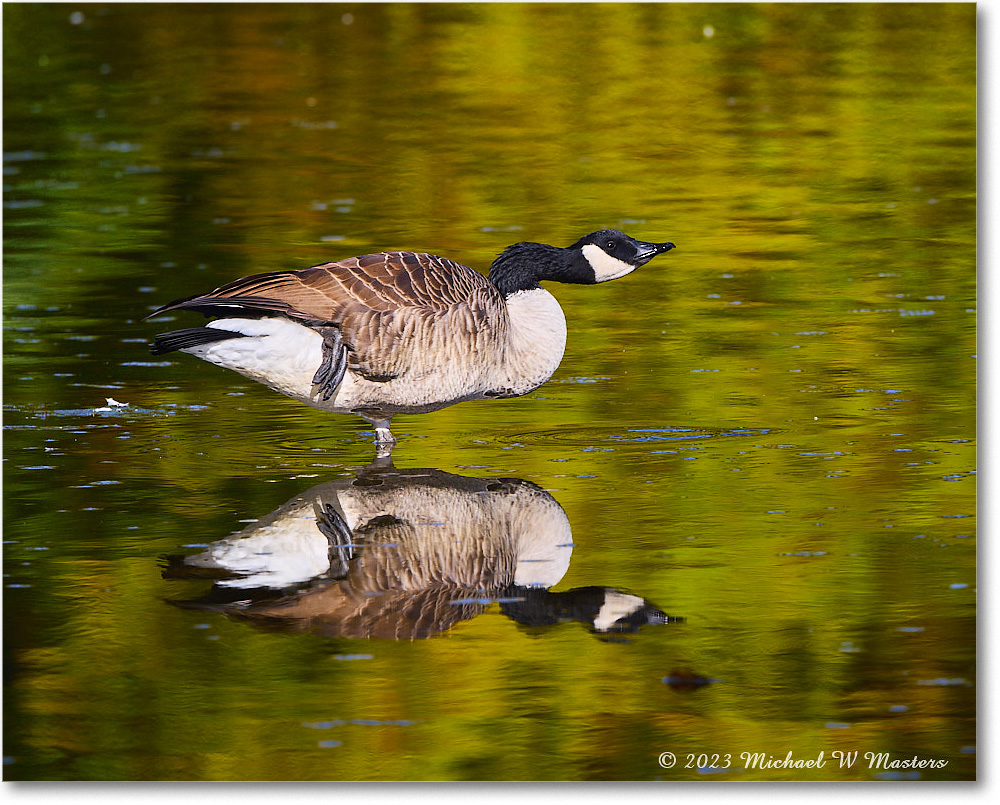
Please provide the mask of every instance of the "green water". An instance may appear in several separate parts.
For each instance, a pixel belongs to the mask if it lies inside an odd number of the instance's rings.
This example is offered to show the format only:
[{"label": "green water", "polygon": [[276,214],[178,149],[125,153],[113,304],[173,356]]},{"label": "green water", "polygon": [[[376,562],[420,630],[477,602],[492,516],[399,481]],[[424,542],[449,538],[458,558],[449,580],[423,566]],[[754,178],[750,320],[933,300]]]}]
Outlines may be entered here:
[{"label": "green water", "polygon": [[[4,778],[10,780],[965,780],[975,777],[976,623],[975,7],[971,5],[32,5],[4,5]],[[566,358],[550,382],[525,398],[471,403],[394,421],[396,468],[442,473],[423,523],[448,525],[434,503],[494,481],[545,491],[545,506],[571,528],[570,561],[532,618],[504,595],[510,572],[495,565],[495,589],[456,585],[425,637],[382,615],[403,639],[355,636],[343,618],[280,615],[211,577],[175,572],[177,561],[260,521],[320,484],[343,490],[374,455],[370,426],[355,417],[322,414],[184,354],[151,358],[145,344],[165,326],[140,321],[154,307],[244,275],[397,248],[435,252],[483,270],[508,243],[529,240],[565,245],[604,225],[679,247],[626,278],[597,287],[553,286],[570,323]],[[635,597],[674,619],[603,633],[575,602],[591,587]],[[829,761],[816,769],[747,768],[742,752],[784,756]],[[871,768],[864,753],[947,762],[940,768]],[[344,582],[311,580],[315,603],[341,593]],[[375,527],[374,523],[356,561],[379,565]],[[477,539],[508,533],[505,521],[482,519]],[[841,768],[833,752],[860,752],[855,764]],[[553,536],[528,522],[522,539]],[[98,413],[108,396],[129,406]]]}]

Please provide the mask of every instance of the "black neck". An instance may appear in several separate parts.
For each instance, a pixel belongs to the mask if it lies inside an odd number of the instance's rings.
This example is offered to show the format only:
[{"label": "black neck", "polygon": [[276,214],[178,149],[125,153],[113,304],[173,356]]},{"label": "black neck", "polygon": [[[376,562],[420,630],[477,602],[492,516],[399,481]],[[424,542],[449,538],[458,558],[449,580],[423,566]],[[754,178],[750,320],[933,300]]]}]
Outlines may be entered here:
[{"label": "black neck", "polygon": [[489,272],[489,279],[505,298],[517,292],[538,289],[540,281],[548,280],[573,283],[594,283],[593,271],[577,251],[536,243],[519,243],[508,247],[494,261]]}]

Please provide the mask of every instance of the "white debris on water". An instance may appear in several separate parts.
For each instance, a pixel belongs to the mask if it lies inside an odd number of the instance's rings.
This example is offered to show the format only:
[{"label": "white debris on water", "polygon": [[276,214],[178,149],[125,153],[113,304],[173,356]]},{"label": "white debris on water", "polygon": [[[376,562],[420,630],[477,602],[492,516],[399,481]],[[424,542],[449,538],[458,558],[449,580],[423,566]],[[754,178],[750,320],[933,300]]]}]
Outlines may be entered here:
[{"label": "white debris on water", "polygon": [[106,398],[106,406],[99,407],[94,409],[94,413],[101,412],[110,412],[131,405],[128,403],[123,403],[111,398]]}]

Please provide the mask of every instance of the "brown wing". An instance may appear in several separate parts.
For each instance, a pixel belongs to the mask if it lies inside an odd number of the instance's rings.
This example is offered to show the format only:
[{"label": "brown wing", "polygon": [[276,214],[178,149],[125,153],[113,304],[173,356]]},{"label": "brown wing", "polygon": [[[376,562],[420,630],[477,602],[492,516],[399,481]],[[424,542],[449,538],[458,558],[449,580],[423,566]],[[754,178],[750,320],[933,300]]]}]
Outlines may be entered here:
[{"label": "brown wing", "polygon": [[372,254],[289,272],[273,272],[244,277],[206,294],[175,301],[158,309],[151,316],[174,310],[187,309],[217,316],[262,315],[283,315],[310,326],[333,325],[341,330],[344,342],[350,348],[350,367],[373,379],[390,379],[398,376],[410,365],[411,353],[423,341],[440,336],[442,332],[477,328],[485,322],[487,330],[506,327],[501,295],[481,273],[443,257],[420,253],[398,252]]},{"label": "brown wing", "polygon": [[346,312],[361,308],[371,311],[384,312],[412,307],[443,311],[483,293],[488,297],[498,293],[485,277],[475,270],[442,257],[418,253],[400,252],[373,254],[315,266],[297,271],[270,272],[249,276],[227,284],[209,293],[175,301],[158,309],[150,317],[173,310],[184,309],[195,310],[217,315],[232,315],[240,310],[250,314],[280,313],[309,323],[340,324]]},{"label": "brown wing", "polygon": [[[467,589],[441,584],[418,590],[381,590],[375,595],[356,592],[348,582],[341,582],[328,588],[288,599],[237,608],[231,605],[223,609],[230,615],[281,630],[316,633],[327,636],[405,640],[423,639],[448,630],[461,621],[471,619],[485,610],[488,605],[477,603],[484,595],[483,589]],[[472,599],[469,604],[462,599]]]}]

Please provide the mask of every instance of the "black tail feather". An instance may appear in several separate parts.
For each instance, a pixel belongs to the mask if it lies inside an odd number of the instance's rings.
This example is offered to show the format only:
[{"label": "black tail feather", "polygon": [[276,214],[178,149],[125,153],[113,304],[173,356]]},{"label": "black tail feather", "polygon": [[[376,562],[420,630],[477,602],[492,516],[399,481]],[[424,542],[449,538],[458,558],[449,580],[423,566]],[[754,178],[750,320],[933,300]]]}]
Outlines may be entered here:
[{"label": "black tail feather", "polygon": [[150,350],[153,355],[159,355],[183,349],[233,338],[246,337],[241,333],[215,328],[204,327],[206,328],[191,328],[179,330],[157,335],[150,346]]},{"label": "black tail feather", "polygon": [[[218,316],[223,317],[237,315],[242,318],[257,318],[279,314],[292,314],[296,312],[287,303],[262,297],[251,296],[228,298],[217,298],[210,296],[195,296],[175,301],[161,307],[144,317],[144,321],[162,314],[179,310],[188,310],[202,313],[206,316]],[[299,318],[309,318],[299,313]]]}]

